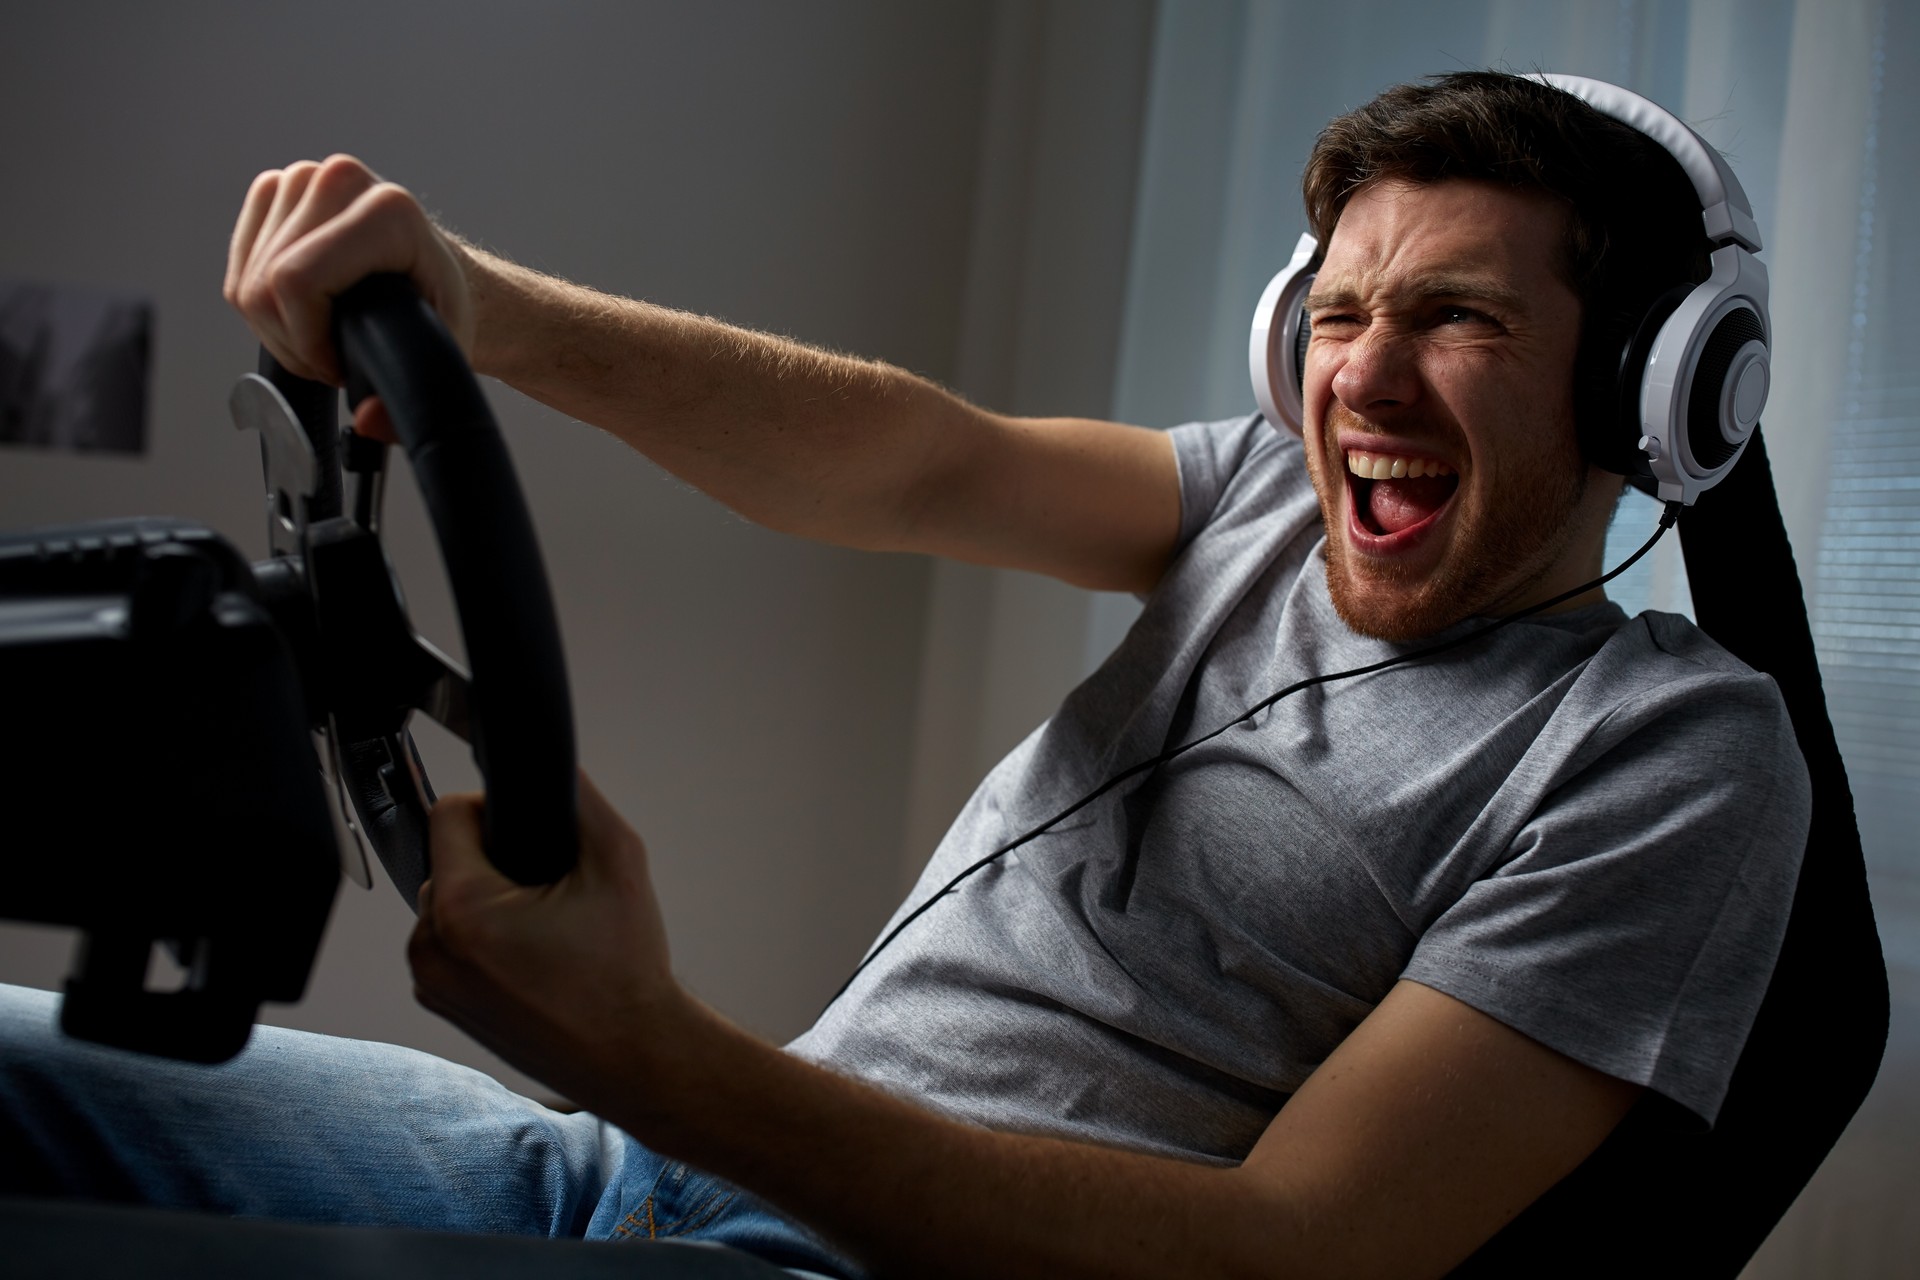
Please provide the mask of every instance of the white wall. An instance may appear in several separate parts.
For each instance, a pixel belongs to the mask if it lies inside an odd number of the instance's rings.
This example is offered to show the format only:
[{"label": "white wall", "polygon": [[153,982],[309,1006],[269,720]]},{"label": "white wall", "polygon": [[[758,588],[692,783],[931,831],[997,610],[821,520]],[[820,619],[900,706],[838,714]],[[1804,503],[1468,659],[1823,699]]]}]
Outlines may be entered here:
[{"label": "white wall", "polygon": [[[1152,44],[1153,0],[1001,0],[996,4],[956,386],[975,400],[1016,413],[1112,416]],[[934,566],[926,645],[923,653],[901,888],[909,886],[958,809],[986,770],[1031,730],[1117,641],[1133,614],[1131,598],[1085,592],[1035,575],[943,562]]]},{"label": "white wall", "polygon": [[[227,231],[249,179],[260,168],[346,149],[411,187],[455,227],[530,264],[591,283],[888,359],[951,382],[960,335],[994,10],[985,4],[732,0],[700,3],[66,3],[9,3],[0,25],[0,275],[144,290],[159,304],[150,451],[139,461],[0,451],[0,527],[147,512],[200,519],[262,556],[256,447],[227,424],[225,393],[255,357],[246,332],[217,296]],[[777,1038],[803,1028],[872,935],[896,895],[931,571],[923,561],[822,549],[750,527],[604,438],[497,387],[498,406],[544,543],[567,641],[583,763],[651,842],[679,968],[696,989],[741,1021]],[[411,917],[383,884],[372,895],[345,886],[309,1001],[268,1015],[291,1025],[405,1041],[486,1065],[487,1055],[412,1005],[399,952]],[[411,485],[395,484],[390,542],[422,631],[457,648],[457,630]],[[12,925],[0,929],[0,978],[53,985],[64,972],[66,940]],[[459,744],[429,735],[422,745],[442,789],[474,784]],[[165,832],[156,842],[190,859],[192,833]]]}]

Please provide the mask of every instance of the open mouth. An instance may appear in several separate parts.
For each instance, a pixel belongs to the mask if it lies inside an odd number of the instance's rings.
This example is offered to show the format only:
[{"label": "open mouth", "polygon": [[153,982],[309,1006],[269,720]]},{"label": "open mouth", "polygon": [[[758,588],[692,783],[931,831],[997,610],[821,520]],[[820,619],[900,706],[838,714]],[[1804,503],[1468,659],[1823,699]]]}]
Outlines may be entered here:
[{"label": "open mouth", "polygon": [[1459,486],[1459,475],[1450,465],[1433,459],[1405,455],[1349,450],[1346,454],[1348,480],[1354,521],[1362,531],[1375,538],[1393,538],[1424,528],[1438,518]]}]

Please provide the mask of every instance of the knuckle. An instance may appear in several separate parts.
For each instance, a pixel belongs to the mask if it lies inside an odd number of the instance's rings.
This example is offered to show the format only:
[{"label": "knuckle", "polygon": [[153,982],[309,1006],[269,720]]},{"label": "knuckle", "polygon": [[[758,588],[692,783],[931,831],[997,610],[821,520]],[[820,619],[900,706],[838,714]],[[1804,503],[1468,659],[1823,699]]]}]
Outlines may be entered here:
[{"label": "knuckle", "polygon": [[375,178],[360,161],[350,155],[334,154],[318,165],[313,180],[316,186],[332,194],[356,194],[375,185]]},{"label": "knuckle", "polygon": [[417,201],[409,190],[393,182],[383,181],[371,185],[362,198],[369,215],[387,218],[408,218],[421,211]]},{"label": "knuckle", "polygon": [[273,296],[265,281],[256,273],[245,278],[235,289],[237,300],[235,304],[245,313],[254,314],[260,313],[271,308]]},{"label": "knuckle", "polygon": [[289,165],[283,170],[275,191],[276,199],[297,202],[304,197],[318,169],[316,162],[304,160]]},{"label": "knuckle", "polygon": [[285,253],[276,257],[266,272],[269,291],[278,298],[287,299],[303,294],[314,282],[314,265],[309,254]]},{"label": "knuckle", "polygon": [[283,324],[290,327],[296,324],[313,301],[313,293],[307,285],[304,273],[297,266],[281,263],[272,268],[259,293],[258,305],[263,314],[271,314],[281,317]]}]

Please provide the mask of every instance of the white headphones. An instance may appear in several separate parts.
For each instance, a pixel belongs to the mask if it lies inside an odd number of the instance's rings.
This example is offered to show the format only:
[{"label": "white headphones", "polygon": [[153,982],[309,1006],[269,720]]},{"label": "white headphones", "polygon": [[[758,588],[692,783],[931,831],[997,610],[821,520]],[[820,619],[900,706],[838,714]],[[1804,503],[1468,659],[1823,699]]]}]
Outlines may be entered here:
[{"label": "white headphones", "polygon": [[[1526,77],[1568,92],[1657,142],[1678,161],[1699,195],[1704,232],[1712,245],[1708,280],[1671,291],[1652,306],[1626,347],[1619,378],[1622,403],[1639,411],[1623,413],[1620,431],[1637,437],[1605,452],[1630,460],[1631,472],[1655,482],[1659,500],[1690,504],[1732,470],[1758,422],[1770,388],[1770,329],[1767,269],[1753,255],[1763,247],[1747,196],[1722,156],[1675,116],[1641,96],[1606,82],[1568,75],[1538,74]],[[1288,264],[1268,283],[1254,314],[1248,352],[1255,399],[1268,421],[1301,435],[1304,423],[1302,388],[1310,325],[1301,306],[1318,268],[1319,245],[1310,233],[1301,237]],[[1599,464],[1617,471],[1624,468],[1598,456]]]}]

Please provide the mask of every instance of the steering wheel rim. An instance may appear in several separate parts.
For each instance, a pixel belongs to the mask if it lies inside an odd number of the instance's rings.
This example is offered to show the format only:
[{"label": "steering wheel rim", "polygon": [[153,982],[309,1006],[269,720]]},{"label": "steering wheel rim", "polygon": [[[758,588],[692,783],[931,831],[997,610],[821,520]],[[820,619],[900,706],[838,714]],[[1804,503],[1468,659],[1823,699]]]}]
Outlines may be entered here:
[{"label": "steering wheel rim", "polygon": [[[372,275],[335,299],[333,321],[351,405],[378,394],[414,471],[447,573],[470,665],[468,739],[486,790],[484,837],[487,856],[502,873],[523,884],[552,883],[573,868],[578,850],[576,750],[569,689],[556,614],[533,524],[497,422],[462,352],[437,316],[403,275]],[[412,905],[427,874],[427,812],[434,798],[402,714],[375,722],[334,715],[350,704],[353,665],[339,647],[351,645],[359,627],[342,622],[324,572],[310,577],[314,611],[330,679],[322,682],[343,781],[365,833],[400,892]],[[269,378],[293,406],[313,443],[321,474],[310,508],[306,563],[357,538],[362,558],[378,541],[343,515],[333,423],[337,392],[274,368]]]}]

